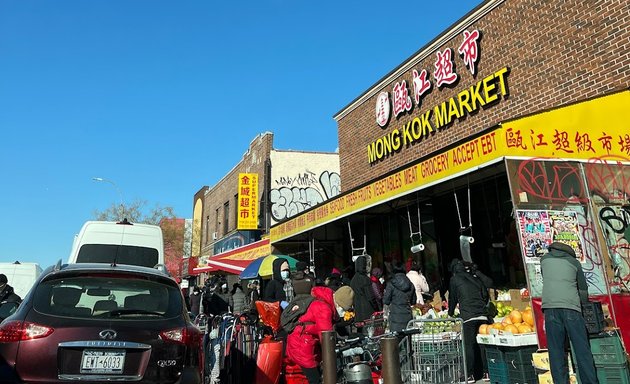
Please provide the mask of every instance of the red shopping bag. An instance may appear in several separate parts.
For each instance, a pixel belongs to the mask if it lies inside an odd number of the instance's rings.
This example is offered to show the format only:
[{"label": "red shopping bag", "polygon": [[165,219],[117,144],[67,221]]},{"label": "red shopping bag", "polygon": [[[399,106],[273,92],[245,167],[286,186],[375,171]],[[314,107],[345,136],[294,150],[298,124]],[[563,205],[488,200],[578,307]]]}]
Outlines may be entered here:
[{"label": "red shopping bag", "polygon": [[257,357],[256,384],[278,384],[282,368],[283,356],[283,341],[273,341],[270,337],[265,337],[259,345]]},{"label": "red shopping bag", "polygon": [[280,327],[280,321],[281,313],[280,302],[275,302],[255,301],[256,308],[263,324],[264,324],[272,328],[273,332],[277,332]]}]

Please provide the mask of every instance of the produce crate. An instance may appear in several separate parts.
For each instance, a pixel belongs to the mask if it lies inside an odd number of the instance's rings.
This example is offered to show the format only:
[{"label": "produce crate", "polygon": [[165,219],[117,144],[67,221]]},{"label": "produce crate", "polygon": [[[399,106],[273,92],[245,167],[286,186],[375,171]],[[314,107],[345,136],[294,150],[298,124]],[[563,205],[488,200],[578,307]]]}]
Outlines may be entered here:
[{"label": "produce crate", "polygon": [[622,364],[627,361],[626,354],[621,343],[619,335],[615,332],[614,333],[606,334],[602,337],[594,337],[589,340],[595,364],[597,367]]},{"label": "produce crate", "polygon": [[502,361],[500,362],[492,362],[488,359],[488,370],[490,381],[493,384],[497,383],[498,384],[509,384],[509,379],[507,363]]},{"label": "produce crate", "polygon": [[497,346],[487,345],[488,346],[485,346],[486,357],[489,365],[491,362],[496,363],[504,363],[505,361],[505,354],[503,350],[504,348]]},{"label": "produce crate", "polygon": [[[630,375],[628,369],[627,363],[614,366],[596,367],[598,380],[600,384],[630,384]],[[580,380],[578,374],[578,382]]]},{"label": "produce crate", "polygon": [[605,326],[605,321],[602,306],[600,302],[593,301],[595,302],[588,302],[587,304],[583,304],[582,309],[582,313],[586,324],[587,330],[589,334],[595,334],[599,333],[603,330]]},{"label": "produce crate", "polygon": [[527,364],[518,365],[508,361],[506,362],[508,369],[509,384],[538,384],[538,375],[531,363]]},{"label": "produce crate", "polygon": [[511,348],[506,350],[505,355],[505,360],[509,365],[518,366],[527,365],[533,368],[532,361],[532,354],[538,351],[536,346],[531,347],[527,347],[517,348]]}]

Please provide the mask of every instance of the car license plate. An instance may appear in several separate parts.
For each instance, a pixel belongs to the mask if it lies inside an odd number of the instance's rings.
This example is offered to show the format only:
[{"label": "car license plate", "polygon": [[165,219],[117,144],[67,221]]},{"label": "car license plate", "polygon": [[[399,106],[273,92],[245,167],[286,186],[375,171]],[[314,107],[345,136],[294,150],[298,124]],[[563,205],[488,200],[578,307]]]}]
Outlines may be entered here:
[{"label": "car license plate", "polygon": [[125,350],[83,350],[80,373],[106,374],[122,374],[125,360]]}]

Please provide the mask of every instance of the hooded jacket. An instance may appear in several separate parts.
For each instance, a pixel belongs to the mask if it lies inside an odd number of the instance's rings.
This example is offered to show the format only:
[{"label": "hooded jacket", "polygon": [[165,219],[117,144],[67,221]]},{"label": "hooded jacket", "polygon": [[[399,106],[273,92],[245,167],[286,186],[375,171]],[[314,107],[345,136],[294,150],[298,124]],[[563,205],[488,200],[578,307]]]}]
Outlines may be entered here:
[{"label": "hooded jacket", "polygon": [[370,319],[373,313],[379,311],[379,306],[376,300],[372,287],[372,283],[367,270],[368,265],[368,260],[366,256],[359,256],[355,261],[355,274],[350,282],[350,286],[353,290],[355,294],[354,298],[355,320],[360,321]]},{"label": "hooded jacket", "polygon": [[229,298],[229,305],[231,309],[234,314],[241,314],[245,312],[249,309],[247,303],[247,297],[241,288],[239,287],[232,291],[234,291]]},{"label": "hooded jacket", "polygon": [[287,301],[286,294],[284,290],[284,286],[285,282],[282,278],[280,269],[282,264],[288,260],[281,258],[276,258],[272,264],[272,279],[268,282],[263,295],[263,301],[272,302],[283,301]]},{"label": "hooded jacket", "polygon": [[333,322],[338,319],[333,296],[333,290],[327,287],[314,287],[310,293],[315,299],[310,305],[306,312],[299,319],[300,324],[288,335],[286,353],[289,359],[302,367],[309,368],[316,368],[321,360],[321,332],[333,330]]},{"label": "hooded jacket", "polygon": [[555,242],[548,247],[549,252],[541,258],[541,270],[543,278],[542,309],[557,308],[561,308],[575,310],[581,313],[581,302],[588,302],[588,286],[580,263],[576,258],[576,254],[572,247],[563,243]]},{"label": "hooded jacket", "polygon": [[14,288],[9,285],[10,284],[5,284],[3,289],[0,292],[0,303],[9,302],[15,302],[19,303],[22,301],[19,295],[15,294],[14,292]]},{"label": "hooded jacket", "polygon": [[449,316],[453,317],[455,308],[459,303],[460,316],[464,322],[474,318],[480,318],[487,317],[488,313],[487,305],[489,300],[488,288],[492,287],[492,280],[475,269],[468,272],[462,260],[454,259],[450,268],[453,275],[451,278],[449,287],[448,312]]},{"label": "hooded jacket", "polygon": [[414,286],[407,276],[402,271],[394,274],[393,278],[387,283],[384,293],[383,303],[389,306],[389,322],[391,331],[399,331],[405,329],[407,324],[412,318],[411,306],[416,303],[416,295]]}]

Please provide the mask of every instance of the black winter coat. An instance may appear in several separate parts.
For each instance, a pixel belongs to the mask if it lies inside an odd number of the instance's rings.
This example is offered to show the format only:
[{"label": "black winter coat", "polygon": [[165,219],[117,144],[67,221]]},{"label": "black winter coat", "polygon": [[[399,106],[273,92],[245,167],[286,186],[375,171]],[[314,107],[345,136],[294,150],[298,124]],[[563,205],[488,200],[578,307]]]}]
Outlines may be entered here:
[{"label": "black winter coat", "polygon": [[287,260],[283,258],[276,258],[272,264],[272,277],[265,288],[262,299],[263,301],[270,302],[286,301],[286,294],[284,290],[284,286],[285,282],[282,278],[280,269],[282,264]]},{"label": "black winter coat", "polygon": [[350,286],[354,292],[354,300],[355,320],[360,321],[370,319],[372,314],[380,309],[372,288],[372,283],[367,271],[367,258],[364,256],[359,256],[355,261],[355,274],[350,282]]},{"label": "black winter coat", "polygon": [[448,313],[451,318],[454,314],[455,307],[459,304],[460,317],[465,321],[474,318],[488,315],[488,310],[487,306],[489,299],[488,289],[492,286],[493,282],[490,278],[478,271],[467,271],[465,267],[462,263],[455,263],[453,267],[449,288]]},{"label": "black winter coat", "polygon": [[416,303],[417,299],[414,285],[404,273],[396,273],[390,281],[388,281],[384,293],[383,303],[389,306],[389,323],[390,331],[400,331],[406,328],[407,324],[412,318],[412,313],[411,306]]},{"label": "black winter coat", "polygon": [[7,284],[6,283],[4,287],[0,293],[0,303],[7,302],[14,302],[21,303],[22,300],[19,295],[15,294],[14,292],[14,288]]}]

